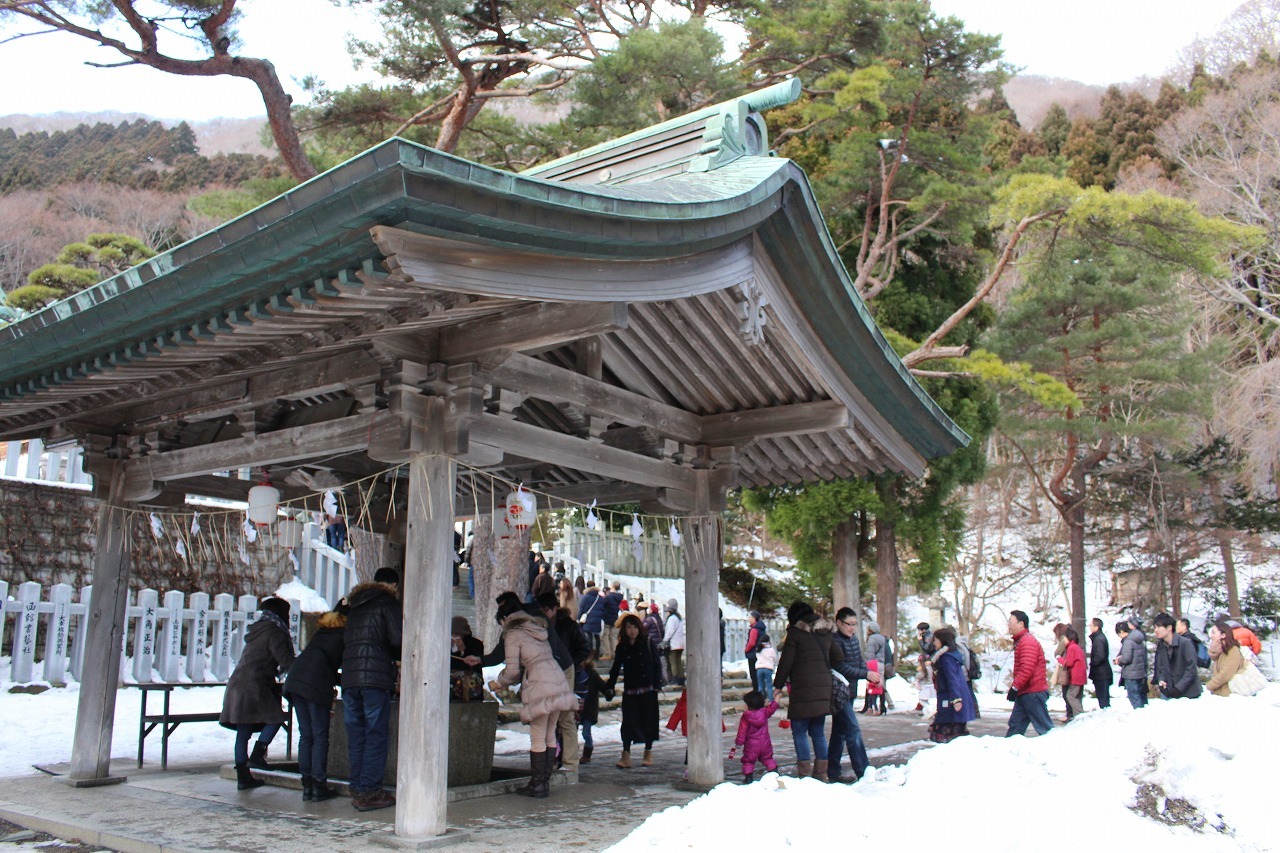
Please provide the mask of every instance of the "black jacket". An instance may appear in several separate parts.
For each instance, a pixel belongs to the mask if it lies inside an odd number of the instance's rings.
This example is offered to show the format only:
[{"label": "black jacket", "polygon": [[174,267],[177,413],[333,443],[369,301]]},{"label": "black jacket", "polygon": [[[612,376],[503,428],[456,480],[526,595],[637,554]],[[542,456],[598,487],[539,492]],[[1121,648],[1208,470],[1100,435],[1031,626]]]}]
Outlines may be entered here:
[{"label": "black jacket", "polygon": [[1088,677],[1092,681],[1103,681],[1110,682],[1113,677],[1113,671],[1111,666],[1109,650],[1109,643],[1103,631],[1095,631],[1089,635],[1090,644]]},{"label": "black jacket", "polygon": [[332,701],[334,688],[339,684],[339,670],[342,664],[344,645],[344,627],[322,628],[312,638],[290,668],[284,684],[284,694],[294,700],[304,700],[319,703],[326,703]]},{"label": "black jacket", "polygon": [[343,652],[341,685],[345,689],[378,689],[393,691],[396,685],[397,677],[395,662],[400,659],[402,635],[402,606],[394,587],[378,583],[367,583],[356,586],[347,597],[350,608],[344,635],[345,647]]},{"label": "black jacket", "polygon": [[610,690],[615,688],[621,675],[626,690],[630,691],[645,687],[658,688],[661,683],[661,663],[656,644],[645,634],[636,638],[634,644],[621,639],[617,645],[607,684]]},{"label": "black jacket", "polygon": [[838,628],[832,632],[833,640],[843,654],[843,661],[832,666],[849,681],[851,697],[856,696],[858,680],[866,678],[868,672],[862,653],[860,643],[856,635],[847,637],[842,634]]},{"label": "black jacket", "polygon": [[1194,644],[1189,640],[1174,633],[1171,637],[1172,644],[1157,640],[1152,682],[1158,685],[1163,680],[1168,686],[1161,691],[1166,698],[1195,698],[1200,696],[1202,687],[1199,677]]},{"label": "black jacket", "polygon": [[558,613],[555,622],[555,633],[568,652],[575,667],[580,666],[586,659],[590,653],[590,646],[578,622],[566,613]]}]

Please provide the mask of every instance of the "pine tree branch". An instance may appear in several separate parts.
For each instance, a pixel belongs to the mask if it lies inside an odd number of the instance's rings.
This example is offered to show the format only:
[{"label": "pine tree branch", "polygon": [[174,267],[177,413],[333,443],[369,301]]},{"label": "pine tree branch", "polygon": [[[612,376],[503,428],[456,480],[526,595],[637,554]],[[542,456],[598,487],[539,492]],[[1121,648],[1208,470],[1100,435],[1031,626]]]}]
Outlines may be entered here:
[{"label": "pine tree branch", "polygon": [[969,301],[959,308],[932,333],[925,340],[917,349],[902,359],[907,368],[926,360],[930,351],[936,348],[941,340],[948,334],[980,304],[984,301],[1002,277],[1013,256],[1016,247],[1030,226],[1038,222],[1064,213],[1066,208],[1058,208],[1025,217],[1016,225],[991,272]]}]

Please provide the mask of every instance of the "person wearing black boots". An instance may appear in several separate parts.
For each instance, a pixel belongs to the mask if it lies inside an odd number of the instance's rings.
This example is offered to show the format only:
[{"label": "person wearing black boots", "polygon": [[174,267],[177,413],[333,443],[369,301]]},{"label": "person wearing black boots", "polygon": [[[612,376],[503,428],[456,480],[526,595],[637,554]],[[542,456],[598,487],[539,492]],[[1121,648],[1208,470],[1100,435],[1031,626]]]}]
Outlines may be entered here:
[{"label": "person wearing black boots", "polygon": [[[288,602],[276,597],[268,597],[259,604],[259,617],[246,631],[244,649],[227,684],[219,722],[223,726],[236,731],[234,758],[239,791],[263,786],[264,782],[251,776],[250,768],[273,769],[266,761],[267,747],[287,717],[281,706],[282,691],[276,677],[288,670],[296,657],[288,624],[290,609]],[[255,732],[260,733],[250,756],[247,744]]]},{"label": "person wearing black boots", "polygon": [[343,600],[334,611],[325,613],[319,618],[317,631],[289,670],[284,686],[284,693],[292,703],[297,716],[299,731],[298,756],[303,788],[303,800],[319,802],[337,797],[339,793],[328,785],[327,764],[331,713],[343,655],[347,605]]}]

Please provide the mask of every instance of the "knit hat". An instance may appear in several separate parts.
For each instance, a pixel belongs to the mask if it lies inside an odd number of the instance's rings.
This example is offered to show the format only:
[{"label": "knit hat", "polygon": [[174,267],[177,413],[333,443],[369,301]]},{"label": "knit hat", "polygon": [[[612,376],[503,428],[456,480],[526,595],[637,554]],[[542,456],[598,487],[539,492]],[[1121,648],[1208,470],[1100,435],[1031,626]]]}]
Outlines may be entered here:
[{"label": "knit hat", "polygon": [[289,602],[274,596],[263,599],[259,604],[259,609],[262,611],[271,612],[285,622],[289,621],[291,608]]},{"label": "knit hat", "polygon": [[659,613],[659,604],[655,601],[650,604],[650,612],[655,614]]},{"label": "knit hat", "polygon": [[669,598],[664,609],[668,612],[678,612],[678,608],[679,609],[677,600],[674,598]]},{"label": "knit hat", "polygon": [[875,633],[880,633],[880,627],[877,622],[872,621],[867,624],[868,632]]}]

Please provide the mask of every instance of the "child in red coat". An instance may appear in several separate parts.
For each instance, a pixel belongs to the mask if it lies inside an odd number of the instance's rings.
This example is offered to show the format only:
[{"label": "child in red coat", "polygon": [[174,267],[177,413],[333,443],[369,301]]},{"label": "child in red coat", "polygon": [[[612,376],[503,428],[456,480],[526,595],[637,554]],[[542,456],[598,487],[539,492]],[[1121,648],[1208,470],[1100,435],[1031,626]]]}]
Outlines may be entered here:
[{"label": "child in red coat", "polygon": [[743,747],[742,767],[745,784],[750,784],[753,780],[756,761],[762,762],[768,772],[776,771],[778,766],[773,757],[773,749],[769,728],[769,718],[780,708],[776,700],[765,704],[763,693],[754,690],[744,695],[743,699],[746,709],[740,720],[735,747],[731,748],[729,758],[734,758],[737,747]]},{"label": "child in red coat", "polygon": [[[873,716],[887,714],[887,699],[884,689],[883,681],[873,683],[868,681],[866,687],[864,706],[861,713],[871,713]],[[872,659],[865,661],[868,672],[879,672],[879,661]]]}]

